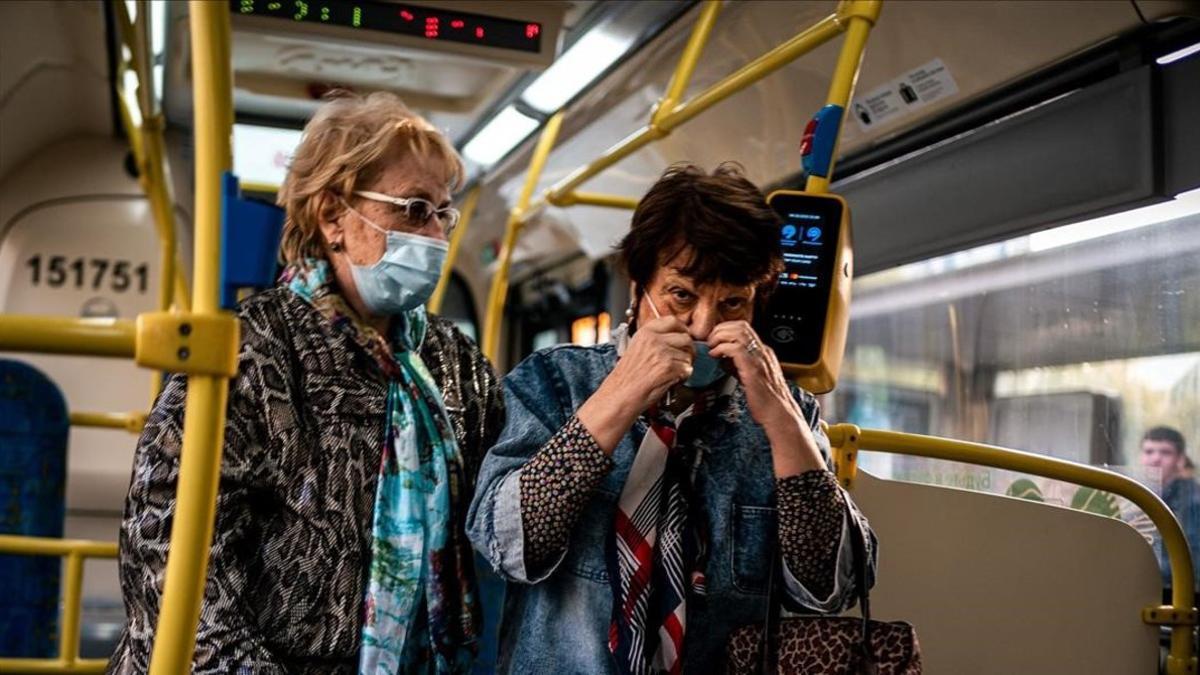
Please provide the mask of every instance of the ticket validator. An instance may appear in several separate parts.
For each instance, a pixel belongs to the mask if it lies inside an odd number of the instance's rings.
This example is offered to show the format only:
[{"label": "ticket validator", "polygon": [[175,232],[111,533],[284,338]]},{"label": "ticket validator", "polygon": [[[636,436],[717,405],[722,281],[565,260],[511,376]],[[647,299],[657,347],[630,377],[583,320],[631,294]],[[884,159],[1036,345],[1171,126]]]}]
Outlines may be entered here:
[{"label": "ticket validator", "polygon": [[758,333],[775,351],[785,374],[809,391],[817,394],[829,392],[835,387],[842,361],[848,327],[852,271],[852,252],[849,210],[845,200],[835,195],[779,190],[768,195],[768,202],[781,218],[780,239],[784,262],[775,291],[755,322]]}]

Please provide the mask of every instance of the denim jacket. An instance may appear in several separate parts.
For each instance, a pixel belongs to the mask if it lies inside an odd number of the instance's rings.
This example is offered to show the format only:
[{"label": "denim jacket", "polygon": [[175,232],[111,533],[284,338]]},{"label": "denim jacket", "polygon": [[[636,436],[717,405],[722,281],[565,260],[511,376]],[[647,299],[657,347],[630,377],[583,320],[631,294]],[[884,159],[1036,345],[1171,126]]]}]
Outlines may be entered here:
[{"label": "denim jacket", "polygon": [[[640,418],[613,451],[614,468],[593,492],[561,560],[533,576],[525,569],[518,472],[575,413],[614,368],[618,354],[612,344],[593,347],[560,346],[534,353],[504,379],[507,420],[500,439],[484,459],[467,523],[468,537],[498,573],[508,581],[500,637],[498,673],[607,673],[615,671],[607,642],[613,605],[605,552],[612,536],[615,507],[648,423]],[[704,413],[706,422],[695,443],[702,458],[694,483],[704,502],[710,540],[706,574],[707,595],[688,595],[684,673],[711,672],[721,666],[727,637],[737,626],[762,622],[767,612],[767,581],[773,566],[789,600],[811,611],[838,612],[853,604],[856,593],[847,527],[863,527],[868,548],[867,585],[874,583],[875,538],[851,502],[844,521],[834,590],[829,598],[814,598],[779,561],[776,540],[775,478],[769,444],[761,427],[751,419],[740,384],[726,402]],[[818,403],[810,393],[792,389],[828,463],[828,441],[819,428]]]}]

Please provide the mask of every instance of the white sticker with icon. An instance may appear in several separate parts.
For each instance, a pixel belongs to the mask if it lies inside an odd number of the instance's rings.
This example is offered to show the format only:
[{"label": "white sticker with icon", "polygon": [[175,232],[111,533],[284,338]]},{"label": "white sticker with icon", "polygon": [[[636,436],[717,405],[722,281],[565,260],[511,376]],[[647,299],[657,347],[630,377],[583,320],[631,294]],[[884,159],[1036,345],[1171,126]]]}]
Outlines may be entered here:
[{"label": "white sticker with icon", "polygon": [[905,116],[936,101],[958,93],[957,85],[945,64],[938,57],[931,61],[908,72],[852,100],[848,113],[856,122],[862,131],[869,131],[885,123]]}]

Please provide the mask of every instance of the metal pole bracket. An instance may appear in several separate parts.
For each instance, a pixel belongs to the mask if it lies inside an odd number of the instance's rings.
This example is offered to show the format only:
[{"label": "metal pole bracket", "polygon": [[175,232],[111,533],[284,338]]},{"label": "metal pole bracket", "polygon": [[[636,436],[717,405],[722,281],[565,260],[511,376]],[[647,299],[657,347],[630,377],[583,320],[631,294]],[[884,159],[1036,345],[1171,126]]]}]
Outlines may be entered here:
[{"label": "metal pole bracket", "polygon": [[873,25],[877,22],[881,12],[882,6],[882,0],[842,0],[836,8],[835,13],[840,21],[845,21],[853,17],[858,17],[867,20]]},{"label": "metal pole bracket", "polygon": [[237,371],[239,340],[239,323],[231,313],[218,315],[163,312],[141,313],[136,320],[136,345],[135,360],[140,366],[173,372],[224,377],[233,377]]},{"label": "metal pole bracket", "polygon": [[859,441],[861,437],[861,430],[857,426],[850,424],[839,424],[831,426],[822,421],[822,428],[828,436],[831,446],[835,468],[835,472],[839,485],[848,490],[852,488],[857,475],[857,461],[859,454]]},{"label": "metal pole bracket", "polygon": [[1187,626],[1198,624],[1196,608],[1188,608],[1182,609],[1167,605],[1161,606],[1152,606],[1144,608],[1142,612],[1143,622],[1147,624],[1173,626],[1180,625]]}]

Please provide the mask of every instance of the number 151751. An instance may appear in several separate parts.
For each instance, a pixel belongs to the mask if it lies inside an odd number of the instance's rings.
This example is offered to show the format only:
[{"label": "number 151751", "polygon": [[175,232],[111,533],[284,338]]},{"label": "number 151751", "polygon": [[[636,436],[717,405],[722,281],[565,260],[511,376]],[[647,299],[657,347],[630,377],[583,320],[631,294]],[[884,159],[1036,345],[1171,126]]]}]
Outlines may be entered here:
[{"label": "number 151751", "polygon": [[103,258],[70,258],[58,255],[44,257],[40,254],[30,257],[25,264],[31,271],[31,281],[34,286],[47,285],[54,288],[71,287],[78,289],[109,290],[121,293],[128,292],[146,293],[148,284],[149,267],[146,263],[137,264],[126,260],[114,260]]}]

